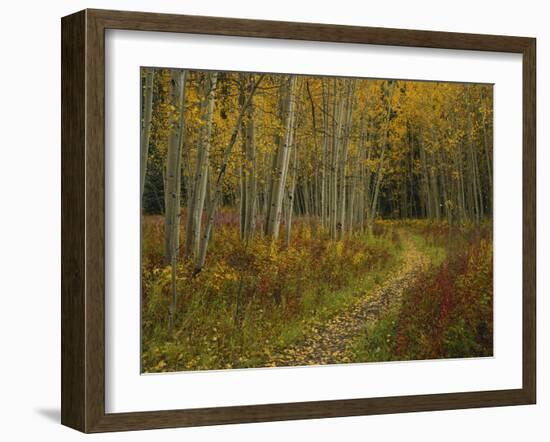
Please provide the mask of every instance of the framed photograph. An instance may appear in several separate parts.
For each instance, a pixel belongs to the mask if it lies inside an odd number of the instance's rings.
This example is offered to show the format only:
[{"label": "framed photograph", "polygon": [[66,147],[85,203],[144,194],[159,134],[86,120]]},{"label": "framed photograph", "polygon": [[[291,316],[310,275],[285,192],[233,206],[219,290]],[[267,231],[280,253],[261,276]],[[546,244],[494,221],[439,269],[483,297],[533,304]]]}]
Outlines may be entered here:
[{"label": "framed photograph", "polygon": [[534,38],[98,10],[86,10],[62,18],[62,423],[84,433],[497,406],[535,404],[536,397],[535,268],[536,184],[536,44]]}]

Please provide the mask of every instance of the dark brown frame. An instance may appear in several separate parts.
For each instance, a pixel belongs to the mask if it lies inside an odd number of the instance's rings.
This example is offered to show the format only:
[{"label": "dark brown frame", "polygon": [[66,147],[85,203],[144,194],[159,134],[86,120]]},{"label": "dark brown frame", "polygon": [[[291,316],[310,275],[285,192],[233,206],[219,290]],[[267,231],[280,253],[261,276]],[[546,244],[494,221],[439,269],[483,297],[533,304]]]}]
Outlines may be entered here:
[{"label": "dark brown frame", "polygon": [[[84,10],[62,19],[62,373],[62,397],[61,420],[63,424],[85,432],[98,432],[347,416],[527,404],[536,402],[536,73],[536,42],[534,38],[316,24],[100,10]],[[105,413],[105,310],[104,298],[105,202],[104,139],[105,135],[104,106],[105,29],[118,29],[350,43],[518,53],[523,55],[523,385],[520,389],[308,402],[109,414]]]}]

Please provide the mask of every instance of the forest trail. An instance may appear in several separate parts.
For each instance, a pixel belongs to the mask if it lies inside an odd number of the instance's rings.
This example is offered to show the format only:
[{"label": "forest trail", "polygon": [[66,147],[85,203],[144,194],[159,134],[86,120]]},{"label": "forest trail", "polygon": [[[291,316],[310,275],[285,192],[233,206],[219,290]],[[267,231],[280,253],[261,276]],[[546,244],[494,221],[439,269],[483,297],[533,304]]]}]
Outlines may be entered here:
[{"label": "forest trail", "polygon": [[429,259],[426,255],[419,251],[415,243],[406,235],[404,241],[403,263],[402,267],[385,281],[359,298],[351,307],[332,318],[326,324],[316,328],[309,334],[301,345],[289,347],[273,358],[275,366],[323,365],[328,364],[353,362],[351,358],[351,345],[361,334],[365,333],[367,325],[384,317],[387,311],[400,302],[403,290],[412,283],[415,276],[429,265]]}]

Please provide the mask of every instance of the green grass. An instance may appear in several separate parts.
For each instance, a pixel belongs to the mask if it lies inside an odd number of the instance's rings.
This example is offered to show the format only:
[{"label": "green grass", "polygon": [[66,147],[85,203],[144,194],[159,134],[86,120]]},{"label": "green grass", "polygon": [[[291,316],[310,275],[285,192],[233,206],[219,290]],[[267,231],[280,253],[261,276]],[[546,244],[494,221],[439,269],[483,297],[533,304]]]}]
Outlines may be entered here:
[{"label": "green grass", "polygon": [[440,245],[435,243],[426,237],[420,234],[414,233],[411,234],[411,238],[417,247],[419,251],[428,257],[430,262],[430,266],[439,266],[447,257],[447,252],[446,248]]},{"label": "green grass", "polygon": [[351,351],[353,360],[357,362],[378,362],[391,361],[395,359],[394,345],[392,344],[396,341],[398,315],[398,311],[392,311],[386,317],[382,319],[367,325],[365,334],[356,339],[352,346]]}]

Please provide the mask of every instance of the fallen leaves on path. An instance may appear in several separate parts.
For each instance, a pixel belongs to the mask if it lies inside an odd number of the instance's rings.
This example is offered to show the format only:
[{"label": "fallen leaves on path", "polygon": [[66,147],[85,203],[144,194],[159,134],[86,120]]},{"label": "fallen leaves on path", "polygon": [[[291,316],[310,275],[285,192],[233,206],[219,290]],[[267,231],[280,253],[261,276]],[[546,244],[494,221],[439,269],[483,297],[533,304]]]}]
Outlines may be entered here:
[{"label": "fallen leaves on path", "polygon": [[412,283],[415,276],[428,265],[428,258],[418,250],[412,240],[406,239],[404,243],[406,248],[402,267],[381,284],[357,299],[349,308],[335,316],[325,324],[312,328],[301,345],[288,347],[278,354],[272,356],[271,361],[267,366],[291,366],[337,364],[361,361],[352,361],[351,346],[356,338],[365,333],[368,325],[384,317],[389,310],[400,304],[403,290]]}]

